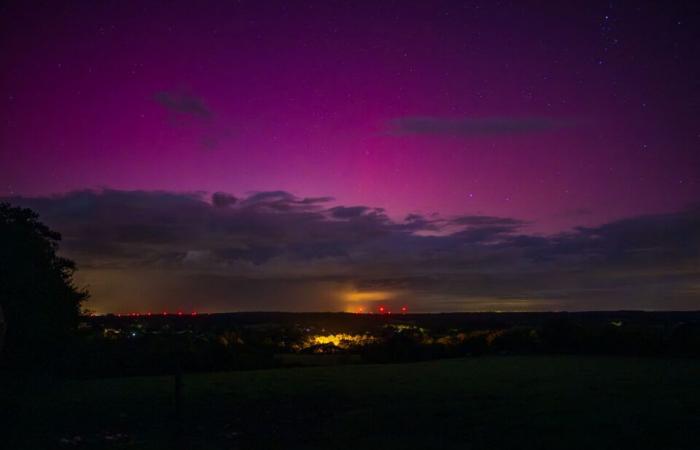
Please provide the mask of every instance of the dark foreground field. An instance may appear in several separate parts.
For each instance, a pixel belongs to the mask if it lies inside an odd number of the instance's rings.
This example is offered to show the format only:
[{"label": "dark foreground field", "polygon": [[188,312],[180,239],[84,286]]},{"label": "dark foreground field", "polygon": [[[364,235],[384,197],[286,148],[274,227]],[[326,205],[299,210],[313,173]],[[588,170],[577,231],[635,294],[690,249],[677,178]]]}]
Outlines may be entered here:
[{"label": "dark foreground field", "polygon": [[199,449],[369,449],[541,449],[700,449],[700,361],[687,359],[661,359],[539,356],[535,357],[489,357],[390,365],[354,365],[188,375],[184,376],[185,414],[184,436],[173,442],[173,379],[169,377],[148,377],[59,382],[43,380],[20,380],[5,373],[3,388],[4,419],[13,442],[5,448],[177,448],[185,445]]}]

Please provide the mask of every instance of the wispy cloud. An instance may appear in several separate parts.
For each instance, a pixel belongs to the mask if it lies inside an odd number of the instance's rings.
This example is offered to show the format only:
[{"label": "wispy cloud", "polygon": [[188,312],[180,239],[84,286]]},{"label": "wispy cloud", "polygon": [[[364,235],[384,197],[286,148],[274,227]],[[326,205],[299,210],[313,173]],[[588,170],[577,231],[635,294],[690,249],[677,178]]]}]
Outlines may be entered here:
[{"label": "wispy cloud", "polygon": [[204,100],[198,97],[179,92],[167,91],[161,91],[154,94],[154,100],[162,106],[171,112],[177,114],[206,119],[211,118],[213,114],[209,107],[205,104]]},{"label": "wispy cloud", "polygon": [[190,129],[199,135],[199,143],[204,150],[215,150],[225,141],[232,137],[232,133],[227,125],[222,125],[220,116],[215,117],[214,111],[210,107],[201,97],[181,91],[175,90],[171,91],[162,91],[155,93],[152,99],[168,112],[168,118],[171,125]]},{"label": "wispy cloud", "polygon": [[563,120],[545,117],[463,117],[459,118],[433,117],[428,116],[424,117],[415,116],[398,118],[388,122],[388,132],[397,135],[426,135],[459,136],[502,135],[508,135],[541,132],[556,129],[567,124]]}]

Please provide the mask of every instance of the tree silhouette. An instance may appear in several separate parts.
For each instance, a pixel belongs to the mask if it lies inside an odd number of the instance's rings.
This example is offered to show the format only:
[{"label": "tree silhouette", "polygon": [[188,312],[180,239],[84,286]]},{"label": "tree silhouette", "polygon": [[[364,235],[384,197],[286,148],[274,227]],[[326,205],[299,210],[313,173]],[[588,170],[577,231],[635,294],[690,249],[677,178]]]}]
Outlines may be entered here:
[{"label": "tree silhouette", "polygon": [[76,288],[72,279],[75,268],[73,261],[56,255],[61,236],[38,220],[38,215],[32,210],[0,203],[0,306],[3,310],[6,327],[3,352],[5,357],[33,363],[55,352],[77,327],[81,312],[81,305],[88,297],[87,291]]}]

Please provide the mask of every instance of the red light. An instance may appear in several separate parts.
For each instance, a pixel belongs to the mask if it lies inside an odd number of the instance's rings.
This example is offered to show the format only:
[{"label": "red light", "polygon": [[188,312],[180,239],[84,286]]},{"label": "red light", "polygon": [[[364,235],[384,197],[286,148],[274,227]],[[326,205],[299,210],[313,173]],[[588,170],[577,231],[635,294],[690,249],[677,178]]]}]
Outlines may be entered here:
[{"label": "red light", "polygon": [[404,313],[406,313],[408,309],[407,310],[407,306],[406,308],[405,306],[401,308],[401,311]]},{"label": "red light", "polygon": [[165,311],[163,311],[162,315],[165,316],[167,316],[168,313]]},{"label": "red light", "polygon": [[197,314],[196,310],[195,312],[194,310],[191,314],[192,316],[196,316]]},{"label": "red light", "polygon": [[382,306],[380,306],[379,309],[379,311],[383,313],[385,310],[386,309]]},{"label": "red light", "polygon": [[151,312],[146,312],[148,313],[145,315],[150,316],[153,314]]},{"label": "red light", "polygon": [[182,311],[178,311],[177,315],[180,316],[184,315],[183,314],[183,312]]}]

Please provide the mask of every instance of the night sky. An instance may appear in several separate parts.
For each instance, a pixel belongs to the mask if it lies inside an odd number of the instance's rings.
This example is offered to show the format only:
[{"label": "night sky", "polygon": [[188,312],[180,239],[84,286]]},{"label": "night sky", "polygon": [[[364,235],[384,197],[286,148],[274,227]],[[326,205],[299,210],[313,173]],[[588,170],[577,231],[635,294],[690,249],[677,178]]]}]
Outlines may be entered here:
[{"label": "night sky", "polygon": [[368,310],[406,305],[413,311],[645,309],[700,309],[700,6],[691,2],[451,2],[328,1],[308,2],[16,2],[0,6],[0,198],[36,210],[47,224],[63,234],[62,252],[79,263],[78,280],[93,292],[88,307],[95,311]]}]

